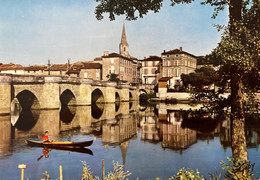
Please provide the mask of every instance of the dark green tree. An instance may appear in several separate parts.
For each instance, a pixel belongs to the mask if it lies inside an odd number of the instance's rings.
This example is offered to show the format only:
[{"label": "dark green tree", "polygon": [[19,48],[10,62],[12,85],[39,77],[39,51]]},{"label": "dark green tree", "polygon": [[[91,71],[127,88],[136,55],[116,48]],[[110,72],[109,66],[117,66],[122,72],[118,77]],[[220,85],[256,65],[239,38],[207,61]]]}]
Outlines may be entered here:
[{"label": "dark green tree", "polygon": [[109,78],[109,81],[119,82],[118,74],[110,73],[112,74],[109,74],[105,77]]},{"label": "dark green tree", "polygon": [[209,86],[217,82],[218,80],[218,75],[216,71],[211,67],[210,66],[206,66],[199,69],[196,69],[195,72],[188,74],[182,74],[181,77],[183,83],[186,88],[190,85],[194,88],[196,92],[200,92],[203,91],[205,86]]}]

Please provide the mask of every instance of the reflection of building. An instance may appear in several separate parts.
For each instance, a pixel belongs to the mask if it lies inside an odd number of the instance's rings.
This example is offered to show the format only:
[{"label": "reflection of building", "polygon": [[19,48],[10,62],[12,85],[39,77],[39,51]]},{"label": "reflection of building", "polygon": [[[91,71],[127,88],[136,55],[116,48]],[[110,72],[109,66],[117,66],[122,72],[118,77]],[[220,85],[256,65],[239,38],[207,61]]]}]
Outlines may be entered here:
[{"label": "reflection of building", "polygon": [[157,117],[155,116],[143,116],[141,121],[142,135],[141,139],[143,140],[147,140],[151,142],[157,142],[161,139],[159,139],[159,135],[157,125]]},{"label": "reflection of building", "polygon": [[137,123],[136,119],[129,115],[126,115],[126,117],[122,116],[118,116],[118,120],[112,121],[107,121],[103,124],[102,129],[103,130],[102,135],[102,141],[104,145],[120,145],[122,156],[123,164],[125,164],[125,160],[128,146],[129,140],[134,137],[137,133]]},{"label": "reflection of building", "polygon": [[160,121],[159,124],[160,130],[160,134],[162,141],[162,147],[166,148],[177,149],[184,149],[195,143],[196,143],[197,139],[196,135],[196,131],[186,128],[182,128],[181,125],[183,119],[182,118],[182,114],[178,111],[172,111],[174,112],[169,112],[167,115],[167,121]]},{"label": "reflection of building", "polygon": [[110,121],[105,123],[102,127],[103,131],[102,138],[103,143],[111,145],[116,144],[114,145],[119,144],[127,140],[132,138],[137,132],[137,124],[136,120],[131,117],[127,117],[129,118],[121,118],[117,121]]},{"label": "reflection of building", "polygon": [[[230,120],[227,120],[223,122],[221,127],[220,130],[220,140],[221,144],[223,147],[225,149],[229,147],[231,147],[231,133],[230,124]],[[260,143],[260,136],[257,132],[250,130],[246,130],[245,134],[247,143],[247,147],[250,148],[258,148]]]}]

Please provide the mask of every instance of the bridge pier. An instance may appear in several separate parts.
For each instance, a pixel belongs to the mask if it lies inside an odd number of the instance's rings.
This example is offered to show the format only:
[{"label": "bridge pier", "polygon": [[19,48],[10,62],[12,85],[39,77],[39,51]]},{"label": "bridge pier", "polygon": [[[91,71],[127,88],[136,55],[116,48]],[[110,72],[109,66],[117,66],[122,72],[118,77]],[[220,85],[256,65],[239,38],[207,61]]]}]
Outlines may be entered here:
[{"label": "bridge pier", "polygon": [[11,110],[11,94],[12,88],[11,90],[12,79],[12,75],[6,74],[1,74],[0,77],[0,115],[6,115],[10,114]]}]

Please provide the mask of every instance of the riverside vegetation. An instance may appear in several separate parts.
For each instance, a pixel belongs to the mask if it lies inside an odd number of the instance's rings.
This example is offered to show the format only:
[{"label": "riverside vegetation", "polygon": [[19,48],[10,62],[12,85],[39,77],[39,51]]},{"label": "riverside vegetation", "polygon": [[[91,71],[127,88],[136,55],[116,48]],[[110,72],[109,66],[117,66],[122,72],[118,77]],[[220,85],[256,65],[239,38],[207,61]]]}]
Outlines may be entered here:
[{"label": "riverside vegetation", "polygon": [[[216,172],[213,174],[209,174],[209,178],[204,178],[204,177],[200,175],[200,173],[198,169],[195,171],[191,169],[187,169],[183,168],[178,171],[176,175],[173,176],[168,178],[168,180],[206,180],[204,179],[217,180],[224,179],[228,180],[253,179],[257,179],[252,172],[245,176],[244,175],[240,173],[241,169],[247,168],[249,167],[248,171],[254,170],[253,169],[253,165],[248,166],[248,164],[242,161],[240,162],[234,160],[228,157],[227,159],[227,163],[223,161],[220,161],[222,168],[224,174],[223,175],[220,173]],[[104,177],[94,176],[92,170],[91,172],[91,168],[87,165],[86,161],[80,161],[83,165],[82,176],[81,180],[101,180],[99,179],[106,180],[123,180],[128,179],[131,174],[129,171],[125,171],[123,165],[120,165],[117,161],[116,164],[113,160],[113,170],[112,172],[108,172]],[[52,180],[50,176],[46,170],[43,174],[45,176],[46,180]],[[162,180],[161,178],[157,177],[156,176],[155,180]]]}]

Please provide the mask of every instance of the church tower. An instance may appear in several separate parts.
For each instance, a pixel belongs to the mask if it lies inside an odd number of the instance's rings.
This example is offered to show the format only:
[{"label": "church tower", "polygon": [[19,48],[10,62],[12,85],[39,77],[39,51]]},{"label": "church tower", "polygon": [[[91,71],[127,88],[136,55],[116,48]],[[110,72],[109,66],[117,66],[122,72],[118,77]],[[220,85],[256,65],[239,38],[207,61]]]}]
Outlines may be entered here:
[{"label": "church tower", "polygon": [[120,42],[119,49],[120,55],[127,57],[129,57],[128,46],[127,40],[126,37],[125,29],[125,25],[124,23],[123,28],[121,40],[121,44]]}]

